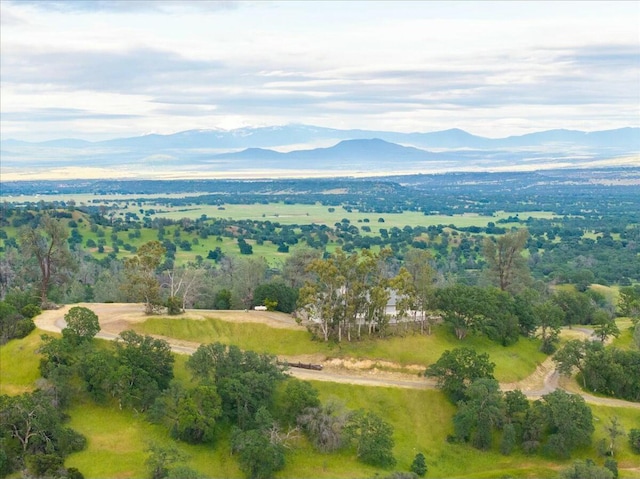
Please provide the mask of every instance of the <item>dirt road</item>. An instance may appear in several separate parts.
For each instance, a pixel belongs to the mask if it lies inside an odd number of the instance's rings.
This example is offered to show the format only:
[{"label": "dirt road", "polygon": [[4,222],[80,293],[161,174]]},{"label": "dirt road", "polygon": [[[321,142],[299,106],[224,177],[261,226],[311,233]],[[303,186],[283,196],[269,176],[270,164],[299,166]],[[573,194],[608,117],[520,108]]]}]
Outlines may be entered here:
[{"label": "dirt road", "polygon": [[[293,362],[322,362],[324,367],[321,371],[292,368],[289,371],[291,375],[300,379],[325,381],[370,386],[395,387],[415,389],[435,389],[435,381],[418,376],[419,367],[414,374],[375,370],[369,367],[358,367],[357,361],[341,360],[322,360],[325,358],[279,356],[279,360]],[[123,331],[130,328],[132,324],[144,322],[148,317],[143,314],[143,304],[117,303],[109,304],[85,303],[74,305],[68,305],[56,310],[45,311],[35,319],[36,326],[43,331],[58,332],[66,326],[64,316],[72,306],[84,306],[95,312],[100,320],[101,330],[96,337],[112,341]],[[578,388],[574,381],[559,377],[552,359],[548,357],[530,376],[518,382],[501,384],[501,389],[506,390],[520,389],[529,399],[536,399],[559,388],[581,395],[589,403],[608,406],[627,407],[640,409],[640,403],[626,401],[589,395]],[[279,313],[248,311],[216,311],[190,310],[180,317],[197,320],[212,316],[225,321],[262,323],[271,327],[295,330],[305,330],[290,317]],[[199,343],[179,340],[172,338],[159,336],[170,344],[174,353],[191,354],[198,348]],[[592,333],[588,330],[573,329],[568,334],[574,336],[585,336]]]}]

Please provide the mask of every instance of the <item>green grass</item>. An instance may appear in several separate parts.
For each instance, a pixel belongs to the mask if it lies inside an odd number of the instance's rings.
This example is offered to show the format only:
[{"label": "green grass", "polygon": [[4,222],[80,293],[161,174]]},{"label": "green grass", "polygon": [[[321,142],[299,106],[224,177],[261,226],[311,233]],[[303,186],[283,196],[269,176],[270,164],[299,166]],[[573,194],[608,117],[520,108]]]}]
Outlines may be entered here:
[{"label": "green grass", "polygon": [[619,463],[619,467],[631,468],[632,467],[640,468],[640,456],[632,452],[626,434],[633,428],[640,428],[640,415],[637,409],[613,407],[594,405],[590,404],[594,420],[595,429],[593,445],[588,452],[592,458],[597,456],[596,445],[599,440],[607,437],[605,426],[610,423],[612,417],[617,417],[625,432],[625,436],[617,438],[615,453],[615,458]]},{"label": "green grass", "polygon": [[[466,445],[446,443],[446,436],[452,433],[452,419],[455,407],[438,391],[357,386],[324,382],[313,382],[323,401],[333,396],[342,399],[348,408],[370,410],[382,416],[394,426],[394,454],[398,462],[394,470],[407,471],[416,453],[425,453],[429,470],[427,477],[490,478],[509,476],[521,478],[554,478],[558,469],[568,466],[572,461],[550,461],[544,458],[519,454],[503,456],[495,452],[480,452]],[[81,394],[75,396],[75,404],[68,412],[71,419],[68,425],[88,437],[87,449],[69,456],[64,464],[68,467],[76,467],[88,478],[135,478],[147,476],[145,450],[151,442],[166,446],[172,444],[189,456],[188,466],[210,477],[241,478],[242,474],[229,450],[228,429],[224,427],[216,444],[193,446],[172,441],[164,428],[149,423],[144,416],[128,410],[119,410],[117,405],[97,405]],[[389,473],[362,464],[356,460],[353,447],[335,454],[318,454],[302,436],[292,443],[293,449],[287,453],[287,467],[276,476],[283,479],[306,477],[329,478],[366,478]],[[35,332],[26,338],[10,342],[0,348],[3,392],[13,394],[21,392],[20,388],[33,382],[26,379],[37,377],[38,356],[35,352],[40,342],[40,332]],[[640,426],[637,411],[631,409],[591,406],[596,427],[593,445],[577,452],[576,458],[594,458],[599,465],[604,461],[596,455],[596,443],[604,434],[604,426],[613,415],[617,416],[625,430]],[[638,456],[632,454],[626,438],[619,438],[616,453],[622,477],[631,478],[635,472],[624,470],[640,466]],[[176,355],[175,378],[188,384],[191,379],[185,367],[187,356]],[[6,375],[17,370],[20,374]],[[101,346],[111,344],[100,341]]]},{"label": "green grass", "polygon": [[[375,412],[393,425],[395,445],[394,454],[398,462],[394,469],[400,471],[408,471],[415,454],[421,451],[425,456],[429,470],[426,477],[452,477],[461,478],[500,477],[509,474],[519,477],[534,477],[538,478],[555,477],[554,464],[544,459],[517,454],[505,456],[495,452],[480,452],[467,445],[450,444],[445,441],[446,436],[453,433],[452,418],[455,413],[455,408],[440,392],[431,390],[413,390],[394,388],[371,388],[332,383],[321,383],[317,382],[313,385],[320,391],[322,400],[332,397],[342,398],[349,409],[357,409],[361,408]],[[371,477],[375,474],[364,475],[355,471],[346,470],[333,476],[318,476],[317,471],[309,468],[316,461],[310,457],[308,461],[292,464],[302,469],[302,474],[285,477]]]},{"label": "green grass", "polygon": [[69,426],[88,437],[88,447],[84,450],[69,456],[65,463],[66,467],[76,467],[88,478],[139,478],[149,476],[145,461],[148,456],[146,450],[152,442],[164,446],[173,444],[190,458],[186,463],[192,468],[206,475],[216,477],[242,477],[236,462],[230,455],[227,439],[221,437],[216,447],[206,445],[194,446],[171,440],[165,427],[151,424],[141,415],[129,410],[120,410],[114,406],[101,406],[89,401],[81,401],[68,411],[71,418]]},{"label": "green grass", "polygon": [[25,338],[11,340],[0,348],[0,394],[15,395],[34,390],[36,381],[40,377],[39,370],[40,355],[36,352],[42,343],[40,336],[44,332],[36,329]]},{"label": "green grass", "polygon": [[633,339],[634,328],[633,324],[629,318],[621,318],[616,320],[616,324],[617,324],[620,331],[620,334],[618,338],[613,338],[611,345],[621,349],[629,350],[630,349],[638,349]]},{"label": "green grass", "polygon": [[471,347],[481,353],[486,352],[496,364],[495,376],[499,381],[510,382],[520,380],[532,373],[540,362],[547,357],[538,351],[539,341],[521,338],[516,344],[508,347],[500,346],[484,337],[470,336],[461,341],[457,339],[443,326],[435,327],[432,335],[409,334],[404,337],[393,337],[385,339],[366,339],[338,344],[312,340],[307,331],[295,331],[272,328],[263,324],[253,323],[248,328],[246,323],[235,323],[214,318],[203,320],[193,320],[157,317],[149,319],[135,326],[140,333],[161,335],[178,339],[203,343],[219,342],[236,345],[241,348],[278,355],[320,354],[330,357],[394,361],[402,365],[417,364],[426,366],[435,362],[445,350],[464,346]]},{"label": "green grass", "polygon": [[220,342],[226,344],[235,345],[245,350],[282,355],[295,355],[304,354],[314,351],[319,347],[319,343],[311,342],[309,333],[303,330],[297,331],[272,328],[263,324],[255,323],[235,323],[214,318],[208,318],[204,320],[177,319],[173,318],[154,317],[135,325],[134,329],[141,333],[160,335],[190,341],[205,343]]}]

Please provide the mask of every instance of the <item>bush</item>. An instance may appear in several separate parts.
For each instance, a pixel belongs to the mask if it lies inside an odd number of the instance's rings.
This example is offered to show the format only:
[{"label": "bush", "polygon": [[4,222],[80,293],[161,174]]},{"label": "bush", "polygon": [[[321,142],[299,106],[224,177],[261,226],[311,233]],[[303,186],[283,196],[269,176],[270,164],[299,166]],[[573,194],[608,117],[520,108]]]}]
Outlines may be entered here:
[{"label": "bush", "polygon": [[25,306],[20,310],[21,315],[28,319],[31,319],[40,314],[41,314],[42,311],[40,307],[36,305],[32,304],[29,304]]},{"label": "bush", "polygon": [[614,479],[618,479],[619,474],[617,461],[616,461],[612,458],[607,458],[604,463],[604,467],[612,472]]},{"label": "bush", "polygon": [[364,463],[379,467],[393,467],[396,463],[396,459],[394,458],[392,450],[394,445],[393,434],[393,427],[373,412],[365,412],[360,410],[353,414],[347,427],[348,428],[349,436],[355,440],[358,458]]},{"label": "bush", "polygon": [[35,328],[35,324],[33,320],[29,318],[20,320],[16,322],[16,330],[14,338],[23,338],[30,334]]},{"label": "bush", "polygon": [[631,448],[634,453],[639,454],[640,454],[640,429],[631,429],[628,436],[629,438]]},{"label": "bush", "polygon": [[36,454],[27,456],[26,460],[29,473],[36,477],[47,477],[45,476],[59,477],[64,462],[63,458],[55,454]]},{"label": "bush", "polygon": [[421,453],[417,453],[412,463],[410,468],[411,472],[412,472],[418,476],[423,477],[426,473],[428,469],[426,463],[425,456]]},{"label": "bush", "polygon": [[175,296],[172,296],[167,299],[166,305],[169,315],[177,315],[182,313],[182,303],[181,299]]}]

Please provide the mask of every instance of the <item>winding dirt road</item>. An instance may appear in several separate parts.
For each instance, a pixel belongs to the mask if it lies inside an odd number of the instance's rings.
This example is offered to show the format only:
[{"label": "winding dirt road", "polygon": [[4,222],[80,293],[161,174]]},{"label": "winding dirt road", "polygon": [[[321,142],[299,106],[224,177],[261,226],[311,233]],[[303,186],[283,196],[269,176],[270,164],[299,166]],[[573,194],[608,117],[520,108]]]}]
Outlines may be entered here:
[{"label": "winding dirt road", "polygon": [[[424,366],[415,366],[416,374],[382,371],[372,367],[369,360],[363,368],[356,361],[344,360],[327,360],[322,356],[310,355],[308,356],[278,356],[281,361],[312,363],[322,363],[324,369],[320,371],[292,368],[288,372],[298,379],[326,381],[369,386],[395,387],[415,389],[434,389],[436,385],[435,381],[418,376],[418,372],[424,370]],[[37,327],[44,331],[59,332],[66,326],[64,316],[72,306],[84,306],[95,312],[99,318],[101,330],[96,337],[108,340],[115,340],[120,333],[135,324],[144,322],[147,318],[143,313],[143,305],[126,303],[103,304],[93,303],[84,303],[75,305],[68,305],[56,310],[45,311],[34,319]],[[506,390],[520,389],[529,399],[536,399],[559,388],[581,395],[589,403],[607,406],[626,407],[640,409],[640,403],[589,395],[580,390],[575,383],[568,378],[559,377],[552,359],[548,357],[530,376],[518,382],[501,384],[501,389]],[[185,318],[198,320],[213,316],[224,321],[263,323],[275,328],[298,330],[306,330],[303,326],[298,325],[291,317],[278,313],[250,311],[219,311],[189,310],[180,318]],[[168,337],[156,336],[167,341],[175,353],[192,354],[201,343],[184,341]],[[592,333],[588,330],[574,329],[566,331],[567,335],[584,337]]]}]

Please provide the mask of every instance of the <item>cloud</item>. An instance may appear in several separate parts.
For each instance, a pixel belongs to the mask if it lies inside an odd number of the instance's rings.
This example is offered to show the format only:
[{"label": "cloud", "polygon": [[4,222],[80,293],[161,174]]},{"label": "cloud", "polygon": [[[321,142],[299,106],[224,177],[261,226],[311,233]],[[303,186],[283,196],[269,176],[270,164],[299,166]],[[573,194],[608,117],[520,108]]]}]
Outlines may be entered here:
[{"label": "cloud", "polygon": [[170,14],[179,11],[218,12],[238,8],[241,2],[230,0],[218,0],[214,1],[198,0],[74,0],[17,0],[10,3],[33,7],[39,10],[66,13],[91,13],[108,12],[125,14],[135,12],[153,12]]},{"label": "cloud", "polygon": [[69,120],[99,120],[106,119],[111,120],[139,118],[141,115],[125,114],[101,113],[94,111],[70,108],[37,108],[24,111],[8,111],[2,113],[2,120],[16,122],[55,122]]},{"label": "cloud", "polygon": [[102,91],[122,91],[133,92],[150,89],[155,85],[169,84],[180,80],[184,81],[207,73],[215,73],[222,65],[218,62],[188,59],[174,52],[152,48],[141,47],[123,51],[84,50],[74,51],[47,50],[43,48],[39,51],[30,51],[25,49],[8,50],[1,58],[2,81],[22,85],[45,85],[66,89],[78,89]]},{"label": "cloud", "polygon": [[516,130],[500,132],[506,135],[538,128],[552,122],[579,129],[585,124],[594,125],[600,117],[607,127],[638,124],[637,108],[640,100],[640,48],[637,25],[630,21],[626,4],[560,4],[549,17],[548,6],[529,3],[511,6],[504,3],[372,2],[365,10],[356,2],[266,2],[25,0],[2,1],[3,19],[0,77],[3,86],[2,119],[4,132],[36,131],[28,126],[30,119],[43,131],[77,130],[89,118],[91,131],[144,133],[169,129],[223,127],[322,121],[323,126],[424,130],[430,128],[469,127],[480,134],[497,125],[516,126]]}]

